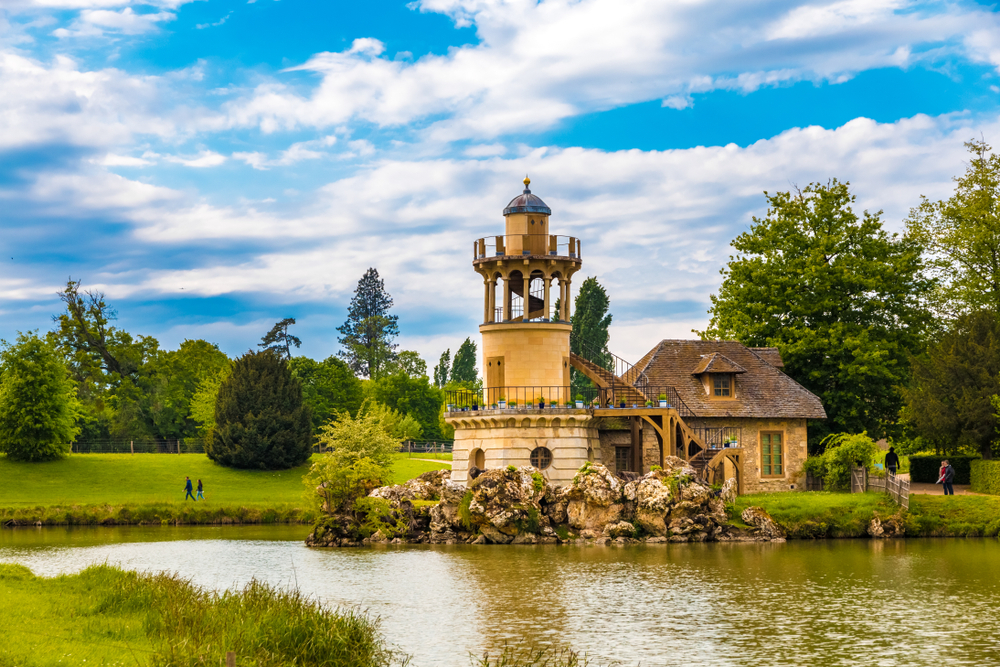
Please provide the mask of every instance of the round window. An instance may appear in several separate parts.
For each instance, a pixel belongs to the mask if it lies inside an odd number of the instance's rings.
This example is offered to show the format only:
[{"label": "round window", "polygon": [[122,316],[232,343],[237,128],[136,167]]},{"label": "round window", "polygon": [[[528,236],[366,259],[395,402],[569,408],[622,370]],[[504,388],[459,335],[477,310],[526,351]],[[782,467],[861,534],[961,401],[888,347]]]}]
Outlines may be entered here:
[{"label": "round window", "polygon": [[531,452],[530,457],[530,461],[532,466],[538,469],[544,469],[550,466],[552,461],[552,453],[548,448],[542,447],[538,447]]}]

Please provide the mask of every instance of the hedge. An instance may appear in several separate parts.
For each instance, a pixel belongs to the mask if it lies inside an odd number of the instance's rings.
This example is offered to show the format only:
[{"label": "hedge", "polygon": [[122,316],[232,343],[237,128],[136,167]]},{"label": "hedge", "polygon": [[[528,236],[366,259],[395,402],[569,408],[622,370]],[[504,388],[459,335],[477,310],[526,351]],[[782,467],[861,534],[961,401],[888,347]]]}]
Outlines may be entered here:
[{"label": "hedge", "polygon": [[954,484],[970,484],[970,463],[981,458],[977,455],[952,455],[948,456],[928,455],[911,455],[909,459],[910,467],[910,481],[917,483],[936,483],[939,476],[940,465],[942,460],[949,460],[955,471]]},{"label": "hedge", "polygon": [[1000,495],[1000,461],[990,460],[978,460],[971,463],[971,490],[975,492],[997,495]]}]

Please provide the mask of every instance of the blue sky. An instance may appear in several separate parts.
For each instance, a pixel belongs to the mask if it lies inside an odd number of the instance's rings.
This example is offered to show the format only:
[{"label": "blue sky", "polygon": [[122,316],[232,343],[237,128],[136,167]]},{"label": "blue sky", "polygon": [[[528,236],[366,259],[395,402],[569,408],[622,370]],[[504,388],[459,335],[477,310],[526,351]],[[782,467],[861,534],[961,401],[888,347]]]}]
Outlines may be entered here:
[{"label": "blue sky", "polygon": [[432,366],[440,352],[478,334],[482,288],[469,263],[471,240],[501,230],[503,208],[529,172],[534,190],[553,208],[552,230],[583,238],[584,275],[597,275],[610,293],[614,317],[612,348],[634,359],[665,337],[686,337],[702,326],[732,239],[766,208],[762,193],[834,178],[851,181],[859,209],[883,210],[885,224],[895,231],[920,196],[945,197],[964,166],[963,142],[975,136],[1000,143],[1000,17],[991,3],[886,0],[695,2],[440,0],[348,2],[291,0],[4,0],[0,5],[0,338],[28,329],[47,329],[59,306],[55,293],[70,275],[107,294],[128,331],[156,336],[168,348],[187,338],[207,338],[234,355],[252,347],[278,318],[296,316],[305,355],[332,355],[354,284],[369,266],[377,266],[395,300],[404,348],[417,349]]}]

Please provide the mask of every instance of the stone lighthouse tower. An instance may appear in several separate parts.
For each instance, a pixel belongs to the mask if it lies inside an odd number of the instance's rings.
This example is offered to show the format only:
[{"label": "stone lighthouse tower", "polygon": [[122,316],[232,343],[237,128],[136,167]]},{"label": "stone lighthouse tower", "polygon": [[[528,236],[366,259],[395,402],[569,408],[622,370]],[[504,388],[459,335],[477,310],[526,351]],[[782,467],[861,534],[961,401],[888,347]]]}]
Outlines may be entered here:
[{"label": "stone lighthouse tower", "polygon": [[456,429],[452,481],[466,482],[469,469],[532,465],[553,482],[565,484],[600,445],[592,411],[574,402],[570,387],[570,313],[572,276],[582,267],[580,239],[552,234],[550,224],[551,209],[529,189],[530,179],[524,178],[524,190],[504,208],[505,233],[474,241],[473,269],[484,279],[483,322],[481,326],[485,391],[453,396],[444,418]]}]

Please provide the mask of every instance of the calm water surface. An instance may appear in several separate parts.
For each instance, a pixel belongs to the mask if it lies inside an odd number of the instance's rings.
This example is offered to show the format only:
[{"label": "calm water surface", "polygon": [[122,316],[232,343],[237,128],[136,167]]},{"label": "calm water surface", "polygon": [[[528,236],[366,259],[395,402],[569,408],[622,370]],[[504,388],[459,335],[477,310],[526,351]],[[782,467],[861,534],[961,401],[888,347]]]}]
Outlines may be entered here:
[{"label": "calm water surface", "polygon": [[0,530],[0,561],[23,563],[42,576],[74,572],[90,564],[108,562],[139,570],[171,570],[213,589],[238,586],[255,577],[280,586],[295,586],[331,604],[361,606],[380,617],[387,638],[413,656],[413,665],[467,666],[470,655],[524,637],[534,642],[568,645],[604,662],[614,659],[629,665],[887,665],[1000,665],[1000,544],[995,540],[913,540],[905,542],[832,541],[777,544],[652,545],[643,547],[409,547],[343,550],[309,550],[302,545],[303,526],[283,527],[235,527],[43,529]]}]

